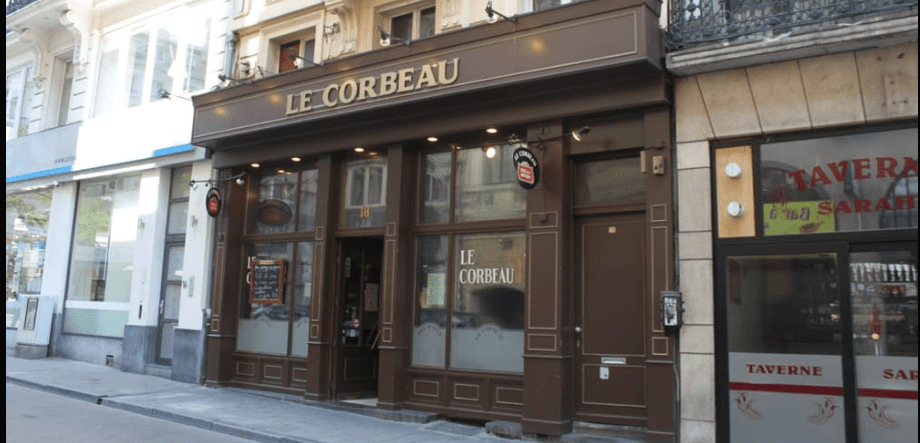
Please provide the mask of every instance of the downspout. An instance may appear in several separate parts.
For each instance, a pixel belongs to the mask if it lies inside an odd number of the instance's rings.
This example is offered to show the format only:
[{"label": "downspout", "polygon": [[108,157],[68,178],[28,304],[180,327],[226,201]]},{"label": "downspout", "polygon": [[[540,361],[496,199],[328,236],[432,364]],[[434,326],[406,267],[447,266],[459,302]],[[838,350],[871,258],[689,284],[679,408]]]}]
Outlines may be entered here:
[{"label": "downspout", "polygon": [[235,32],[231,32],[226,39],[225,64],[223,75],[227,77],[233,77],[234,63],[236,56],[236,45],[239,41],[239,35]]}]

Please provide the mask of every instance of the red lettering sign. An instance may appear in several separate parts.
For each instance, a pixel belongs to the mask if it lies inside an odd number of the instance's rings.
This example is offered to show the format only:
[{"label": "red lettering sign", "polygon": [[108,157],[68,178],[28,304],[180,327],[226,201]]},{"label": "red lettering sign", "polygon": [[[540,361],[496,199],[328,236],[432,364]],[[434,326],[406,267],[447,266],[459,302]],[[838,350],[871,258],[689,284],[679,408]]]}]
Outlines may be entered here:
[{"label": "red lettering sign", "polygon": [[534,179],[533,169],[529,166],[522,164],[518,164],[518,176],[519,180],[524,182],[534,184]]}]

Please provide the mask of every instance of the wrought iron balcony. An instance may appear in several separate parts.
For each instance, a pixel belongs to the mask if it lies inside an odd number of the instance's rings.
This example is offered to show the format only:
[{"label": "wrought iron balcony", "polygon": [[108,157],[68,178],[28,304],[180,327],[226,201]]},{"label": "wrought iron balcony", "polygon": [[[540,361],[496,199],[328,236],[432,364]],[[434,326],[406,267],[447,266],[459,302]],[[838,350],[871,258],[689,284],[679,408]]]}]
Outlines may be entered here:
[{"label": "wrought iron balcony", "polygon": [[33,3],[34,3],[40,0],[8,0],[6,8],[6,14],[7,16],[20,10]]},{"label": "wrought iron balcony", "polygon": [[668,48],[673,49],[704,43],[734,40],[747,36],[761,35],[766,36],[768,32],[782,33],[845,21],[854,21],[877,14],[914,9],[914,15],[919,0],[669,0],[669,11]]}]

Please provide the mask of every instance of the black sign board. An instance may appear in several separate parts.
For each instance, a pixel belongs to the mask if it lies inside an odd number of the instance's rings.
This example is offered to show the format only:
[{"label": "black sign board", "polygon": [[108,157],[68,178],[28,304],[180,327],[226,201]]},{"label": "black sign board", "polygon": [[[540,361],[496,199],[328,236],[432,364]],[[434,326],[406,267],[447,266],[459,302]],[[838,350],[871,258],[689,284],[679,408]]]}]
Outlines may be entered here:
[{"label": "black sign board", "polygon": [[206,206],[206,210],[209,216],[213,217],[217,217],[219,215],[221,208],[221,196],[219,191],[215,188],[212,188],[208,191],[205,202]]},{"label": "black sign board", "polygon": [[251,264],[249,275],[250,281],[250,303],[275,304],[283,303],[283,289],[285,274],[285,265],[283,260],[253,260]]},{"label": "black sign board", "polygon": [[516,173],[518,184],[523,188],[528,190],[532,189],[538,184],[540,177],[540,168],[537,160],[531,151],[523,147],[515,150],[512,155],[512,158]]}]

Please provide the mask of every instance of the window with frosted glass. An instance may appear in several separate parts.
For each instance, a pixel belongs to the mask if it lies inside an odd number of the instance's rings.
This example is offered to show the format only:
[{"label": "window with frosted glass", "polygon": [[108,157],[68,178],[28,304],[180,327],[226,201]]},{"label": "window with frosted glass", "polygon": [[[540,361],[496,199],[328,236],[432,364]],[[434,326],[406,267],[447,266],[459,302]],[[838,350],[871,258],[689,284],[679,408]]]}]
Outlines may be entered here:
[{"label": "window with frosted glass", "polygon": [[20,294],[40,294],[44,268],[47,233],[52,195],[52,191],[46,190],[14,194],[6,195],[6,297],[7,301],[16,300]]},{"label": "window with frosted glass", "polygon": [[454,291],[452,301],[450,356],[450,367],[462,369],[513,372],[522,372],[524,343],[525,235],[519,232],[515,233],[459,235],[455,237],[455,245],[453,271]]},{"label": "window with frosted glass", "polygon": [[448,287],[447,289],[448,267],[448,235],[418,237],[418,247],[417,251],[418,263],[416,288],[417,292],[412,353],[412,364],[419,366],[445,367],[445,354]]},{"label": "window with frosted glass", "polygon": [[730,423],[732,441],[761,442],[791,441],[832,442],[844,441],[843,361],[841,356],[843,345],[840,289],[838,283],[837,256],[830,253],[781,255],[733,256],[726,259],[727,291],[726,310],[729,357],[729,386],[731,402]]},{"label": "window with frosted glass", "polygon": [[495,145],[496,155],[489,159],[485,150],[477,148],[463,149],[457,152],[456,167],[457,181],[455,195],[454,221],[458,222],[523,218],[526,204],[526,191],[518,185],[511,159],[513,151],[522,146],[515,144]]},{"label": "window with frosted glass", "polygon": [[68,307],[65,311],[64,331],[83,334],[121,336],[127,317],[127,305],[108,305],[104,308],[70,307],[70,302],[129,303],[134,264],[135,243],[138,230],[140,175],[131,175],[81,183],[77,201],[67,292]]},{"label": "window with frosted glass", "polygon": [[[290,288],[286,281],[293,254],[293,245],[289,243],[262,243],[246,246],[245,251],[246,264],[244,281],[241,289],[239,317],[237,335],[237,350],[242,351],[287,355],[288,351],[288,337],[290,318]],[[283,287],[281,294],[281,303],[264,303],[250,299],[251,268],[252,262],[257,260],[262,261],[282,261],[285,265],[285,274],[282,279]]]},{"label": "window with frosted glass", "polygon": [[370,160],[353,160],[348,162],[346,166],[345,202],[343,222],[346,227],[366,227],[383,226],[386,214],[386,207],[385,203],[386,191],[387,164],[385,159],[372,159]]}]

